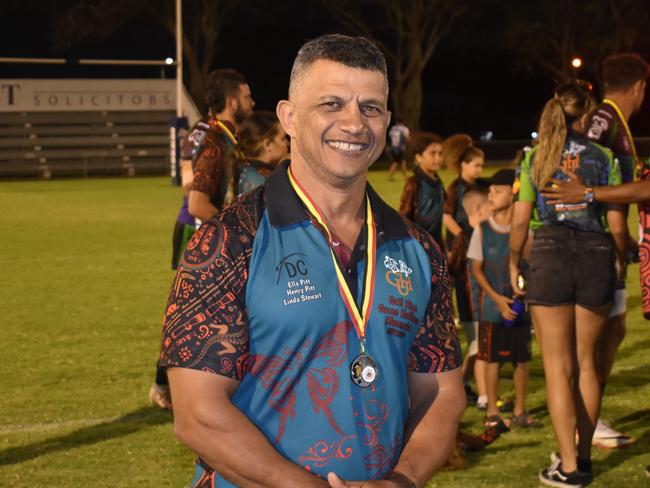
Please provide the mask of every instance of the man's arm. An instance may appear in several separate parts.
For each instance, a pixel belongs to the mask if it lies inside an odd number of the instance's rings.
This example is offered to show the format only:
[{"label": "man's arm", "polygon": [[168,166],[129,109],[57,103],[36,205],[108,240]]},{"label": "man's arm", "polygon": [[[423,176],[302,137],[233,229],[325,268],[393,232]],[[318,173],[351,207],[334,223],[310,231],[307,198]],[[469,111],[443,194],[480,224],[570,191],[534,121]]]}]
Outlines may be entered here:
[{"label": "man's arm", "polygon": [[177,438],[226,479],[237,486],[266,487],[326,487],[328,484],[280,455],[264,435],[230,400],[239,385],[238,380],[207,372],[182,368],[169,368],[168,374],[172,397],[174,401],[174,432]]},{"label": "man's arm", "polygon": [[439,373],[423,373],[409,372],[408,377],[411,406],[410,414],[405,434],[405,445],[394,471],[403,474],[414,482],[419,487],[424,486],[437,470],[445,464],[456,437],[459,421],[466,407],[466,397],[463,386],[461,368]]},{"label": "man's arm", "polygon": [[614,241],[617,259],[617,271],[618,279],[625,279],[626,266],[628,255],[628,229],[623,206],[617,205],[609,205],[606,215],[608,226],[611,234]]},{"label": "man's arm", "polygon": [[[595,200],[606,203],[616,203],[625,204],[642,202],[650,200],[650,180],[642,180],[634,182],[617,185],[599,186],[593,187],[594,197]],[[544,197],[548,199],[548,203],[552,204],[561,203],[576,203],[583,202],[585,197],[585,190],[588,188],[583,184],[578,175],[570,172],[565,172],[569,178],[569,181],[552,180],[553,186],[547,186],[542,193]]]},{"label": "man's arm", "polygon": [[188,212],[194,217],[204,222],[216,214],[218,210],[212,203],[209,196],[207,194],[197,190],[190,190],[188,202]]},{"label": "man's arm", "polygon": [[185,194],[187,194],[191,188],[193,181],[192,159],[182,159],[181,166],[181,183]]}]

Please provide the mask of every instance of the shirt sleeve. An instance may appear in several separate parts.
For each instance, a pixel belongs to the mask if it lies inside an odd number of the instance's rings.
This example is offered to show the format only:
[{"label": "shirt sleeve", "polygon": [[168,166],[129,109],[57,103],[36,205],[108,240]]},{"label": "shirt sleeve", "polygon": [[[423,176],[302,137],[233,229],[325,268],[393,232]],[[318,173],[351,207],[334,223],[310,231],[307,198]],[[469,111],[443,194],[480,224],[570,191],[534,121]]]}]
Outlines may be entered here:
[{"label": "shirt sleeve", "polygon": [[457,180],[450,184],[445,195],[444,212],[446,214],[454,215],[456,210],[457,190]]},{"label": "shirt sleeve", "polygon": [[462,355],[460,345],[455,330],[455,324],[452,306],[451,290],[449,282],[449,275],[444,256],[439,247],[427,233],[412,229],[418,233],[418,239],[429,256],[431,264],[431,289],[429,302],[425,311],[424,318],[409,352],[409,371],[423,373],[437,373],[455,369],[462,365]]},{"label": "shirt sleeve", "polygon": [[209,134],[205,137],[203,145],[199,150],[200,151],[196,157],[193,168],[194,176],[191,190],[202,192],[210,196],[214,195],[218,191],[219,182],[224,178],[224,165],[223,160],[225,153],[224,149],[215,136]]},{"label": "shirt sleeve", "polygon": [[612,127],[612,119],[611,117],[604,108],[598,108],[591,113],[585,125],[587,128],[586,132],[587,138],[600,144],[608,145],[607,142],[609,138]]},{"label": "shirt sleeve", "polygon": [[530,179],[530,165],[532,156],[535,151],[531,150],[526,153],[526,155],[521,164],[521,169],[519,173],[518,186],[516,182],[513,191],[516,191],[518,201],[536,202],[536,191]]},{"label": "shirt sleeve", "polygon": [[470,241],[467,252],[467,258],[472,260],[483,261],[484,259],[482,245],[482,230],[481,225],[477,225],[474,229],[471,236]]},{"label": "shirt sleeve", "polygon": [[414,221],[415,219],[416,201],[418,189],[416,179],[415,177],[411,177],[406,182],[401,196],[399,212],[402,216]]},{"label": "shirt sleeve", "polygon": [[248,325],[245,304],[245,291],[248,273],[247,268],[249,255],[236,237],[238,229],[226,229],[222,222],[214,218],[206,222],[192,237],[187,246],[169,294],[162,333],[162,344],[159,365],[164,368],[179,367],[205,371],[241,380],[248,355]]}]

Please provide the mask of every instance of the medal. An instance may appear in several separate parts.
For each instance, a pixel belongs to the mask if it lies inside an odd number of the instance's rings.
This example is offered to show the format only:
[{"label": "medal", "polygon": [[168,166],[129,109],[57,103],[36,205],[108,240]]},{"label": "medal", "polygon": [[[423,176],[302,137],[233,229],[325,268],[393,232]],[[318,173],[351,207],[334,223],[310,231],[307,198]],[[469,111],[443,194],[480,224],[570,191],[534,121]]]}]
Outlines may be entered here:
[{"label": "medal", "polygon": [[363,353],[358,355],[351,364],[350,371],[353,382],[359,386],[364,387],[364,388],[369,386],[376,380],[378,373],[378,369],[374,360],[369,356]]},{"label": "medal", "polygon": [[296,194],[318,223],[322,226],[325,231],[338,281],[340,294],[359,338],[360,346],[360,354],[351,362],[350,371],[352,381],[360,387],[368,387],[375,381],[378,375],[378,366],[374,359],[365,352],[366,328],[372,307],[374,292],[376,260],[376,227],[368,195],[366,195],[366,264],[364,272],[363,301],[359,310],[333,250],[333,239],[323,215],[316,204],[293,176],[290,165],[288,171],[288,178]]}]

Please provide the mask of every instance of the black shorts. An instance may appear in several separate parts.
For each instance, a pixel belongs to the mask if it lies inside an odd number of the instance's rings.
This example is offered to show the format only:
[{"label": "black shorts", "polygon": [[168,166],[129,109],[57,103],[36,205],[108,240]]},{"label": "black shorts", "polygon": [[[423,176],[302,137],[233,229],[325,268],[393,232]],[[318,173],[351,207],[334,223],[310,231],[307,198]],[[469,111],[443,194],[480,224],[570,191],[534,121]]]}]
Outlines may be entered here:
[{"label": "black shorts", "polygon": [[512,327],[505,327],[502,322],[485,322],[481,321],[479,324],[479,350],[477,358],[490,363],[522,363],[529,362],[531,358],[531,341],[530,324],[525,322]]},{"label": "black shorts", "polygon": [[615,252],[613,242],[609,234],[582,231],[563,226],[550,226],[538,230],[534,238],[527,278],[526,299],[529,305],[559,306],[564,305],[579,305],[589,309],[598,308],[612,302],[616,283],[615,260]]},{"label": "black shorts", "polygon": [[393,162],[400,162],[405,161],[405,149],[395,148],[390,148],[389,152],[392,158]]}]

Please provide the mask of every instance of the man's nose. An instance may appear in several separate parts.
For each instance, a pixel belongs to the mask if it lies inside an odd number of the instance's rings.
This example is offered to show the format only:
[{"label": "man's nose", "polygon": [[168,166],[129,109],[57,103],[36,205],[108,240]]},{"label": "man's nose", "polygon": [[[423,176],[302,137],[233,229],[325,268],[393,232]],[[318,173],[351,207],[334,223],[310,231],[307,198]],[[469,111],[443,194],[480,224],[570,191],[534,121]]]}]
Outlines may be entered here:
[{"label": "man's nose", "polygon": [[342,116],[338,127],[343,131],[348,133],[357,135],[365,132],[367,129],[365,121],[359,107],[355,104],[349,104],[343,112],[342,110]]}]

